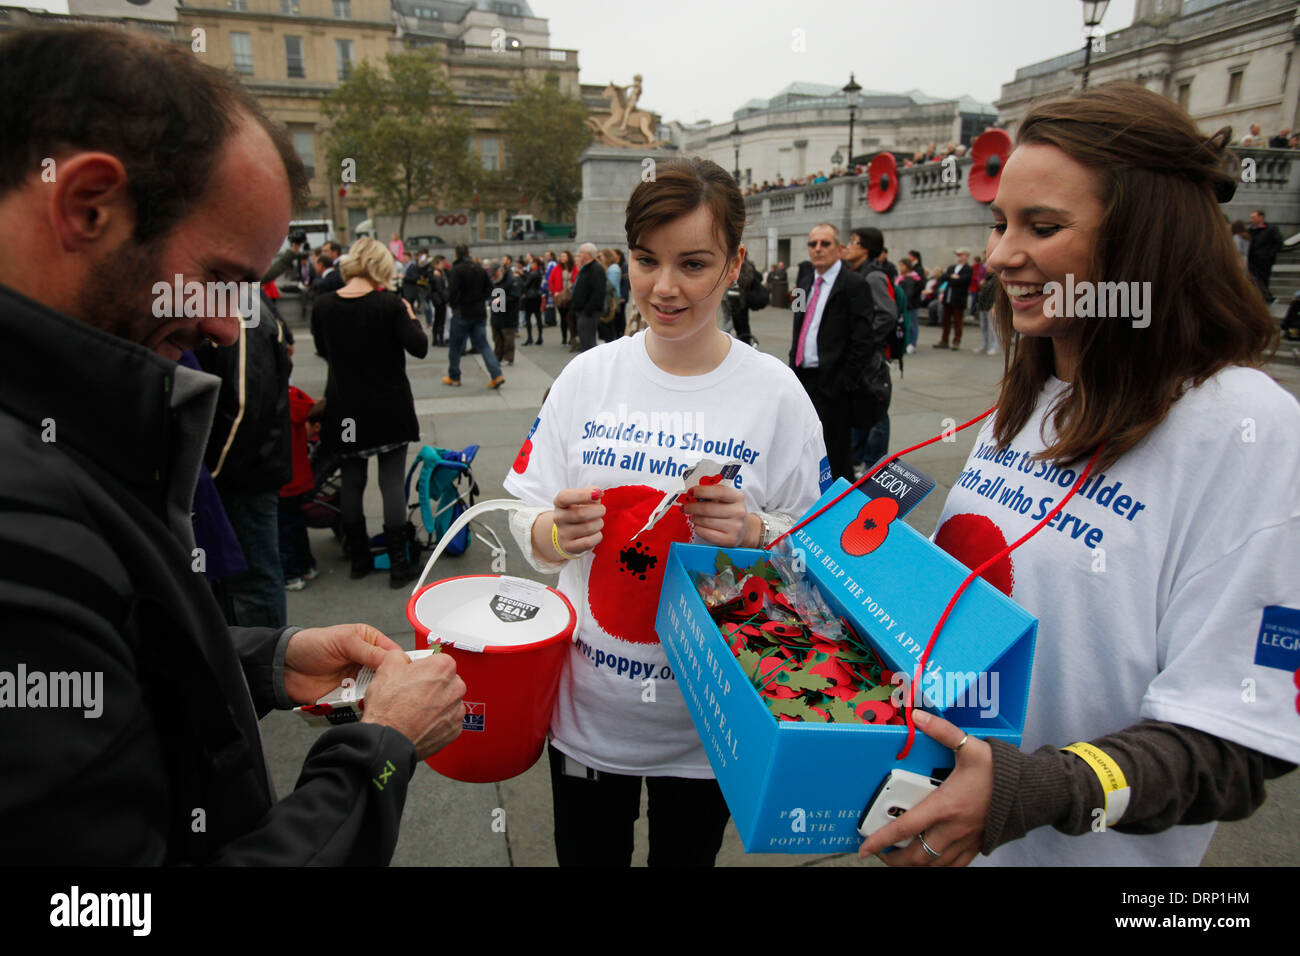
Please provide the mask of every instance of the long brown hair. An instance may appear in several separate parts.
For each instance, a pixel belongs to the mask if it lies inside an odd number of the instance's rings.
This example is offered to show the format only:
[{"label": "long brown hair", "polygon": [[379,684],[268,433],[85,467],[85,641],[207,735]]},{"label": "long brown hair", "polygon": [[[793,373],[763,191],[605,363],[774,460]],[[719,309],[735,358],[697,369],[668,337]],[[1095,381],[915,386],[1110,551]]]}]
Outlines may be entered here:
[{"label": "long brown hair", "polygon": [[[1034,106],[1019,127],[1017,142],[1053,145],[1097,174],[1106,204],[1089,273],[1100,282],[1150,281],[1149,327],[1135,329],[1128,320],[1083,319],[1078,371],[1052,411],[1057,440],[1039,456],[1062,465],[1087,457],[1105,440],[1100,467],[1111,465],[1161,422],[1182,393],[1228,366],[1260,366],[1277,341],[1277,329],[1261,294],[1249,279],[1218,204],[1236,185],[1226,147],[1231,138],[1230,127],[1204,137],[1187,113],[1167,98],[1126,82]],[[1015,335],[1007,293],[999,288],[994,308],[1007,356],[993,435],[999,447],[1006,447],[1029,421],[1054,362],[1051,338]]]}]

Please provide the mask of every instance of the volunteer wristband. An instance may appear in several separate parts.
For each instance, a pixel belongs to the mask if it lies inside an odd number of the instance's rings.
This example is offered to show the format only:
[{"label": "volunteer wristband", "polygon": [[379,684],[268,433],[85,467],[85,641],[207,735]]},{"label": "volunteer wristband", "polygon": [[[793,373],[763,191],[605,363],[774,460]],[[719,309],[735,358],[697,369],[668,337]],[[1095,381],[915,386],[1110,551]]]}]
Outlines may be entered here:
[{"label": "volunteer wristband", "polygon": [[1121,821],[1130,801],[1131,790],[1118,763],[1109,755],[1100,749],[1088,743],[1079,742],[1060,749],[1074,754],[1086,762],[1097,776],[1102,787],[1105,805],[1106,825],[1112,826]]},{"label": "volunteer wristband", "polygon": [[558,537],[558,527],[553,520],[551,538],[553,546],[557,554],[567,560],[577,560],[579,556],[570,554],[561,547]]}]

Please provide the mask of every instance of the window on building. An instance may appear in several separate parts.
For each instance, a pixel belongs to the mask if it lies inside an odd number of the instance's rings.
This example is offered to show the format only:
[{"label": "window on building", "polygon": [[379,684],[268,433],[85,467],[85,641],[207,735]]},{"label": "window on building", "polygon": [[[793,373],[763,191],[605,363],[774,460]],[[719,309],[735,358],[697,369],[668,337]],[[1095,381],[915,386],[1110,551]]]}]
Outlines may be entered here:
[{"label": "window on building", "polygon": [[228,5],[231,10],[238,12],[247,12],[247,0],[227,0]]},{"label": "window on building", "polygon": [[292,133],[294,147],[306,170],[308,176],[315,176],[314,161],[314,137],[312,131],[300,130]]},{"label": "window on building", "polygon": [[417,18],[433,20],[440,19],[440,13],[437,9],[422,7],[416,7],[414,12]]},{"label": "window on building", "polygon": [[1190,98],[1190,91],[1191,81],[1178,83],[1176,102],[1181,109],[1187,110]]},{"label": "window on building", "polygon": [[284,36],[287,66],[287,76],[291,78],[303,78],[305,74],[303,56],[302,38],[298,36],[289,36]]},{"label": "window on building", "polygon": [[333,0],[333,14],[336,19],[351,19],[351,5],[350,0]]},{"label": "window on building", "polygon": [[231,32],[231,39],[233,66],[236,73],[250,75],[254,72],[250,33]]},{"label": "window on building", "polygon": [[1227,98],[1227,103],[1234,103],[1240,100],[1242,82],[1245,69],[1230,71],[1229,84]]},{"label": "window on building", "polygon": [[338,80],[346,80],[351,72],[353,61],[353,40],[336,39],[336,49],[338,64]]},{"label": "window on building", "polygon": [[521,12],[519,4],[510,2],[497,2],[493,4],[495,12],[502,15],[511,16],[520,16]]},{"label": "window on building", "polygon": [[300,14],[300,5],[299,0],[281,0],[281,14],[296,16]]},{"label": "window on building", "polygon": [[480,143],[480,161],[483,169],[494,172],[500,168],[499,141],[495,139],[482,139]]},{"label": "window on building", "polygon": [[745,181],[747,185],[752,185],[753,181],[752,172],[752,168],[746,168],[744,176],[745,176]]}]

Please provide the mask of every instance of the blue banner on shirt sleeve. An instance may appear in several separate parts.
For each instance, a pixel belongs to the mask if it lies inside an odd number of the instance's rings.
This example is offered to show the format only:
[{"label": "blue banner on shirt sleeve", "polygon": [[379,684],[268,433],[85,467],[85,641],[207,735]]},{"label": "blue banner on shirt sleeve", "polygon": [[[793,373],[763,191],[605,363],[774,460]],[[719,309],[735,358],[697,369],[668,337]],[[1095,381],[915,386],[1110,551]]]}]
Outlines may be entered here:
[{"label": "blue banner on shirt sleeve", "polygon": [[819,489],[822,494],[829,488],[833,481],[828,457],[823,457],[820,464],[819,471]]},{"label": "blue banner on shirt sleeve", "polygon": [[1300,669],[1300,610],[1276,605],[1264,607],[1254,661],[1256,665],[1271,667],[1293,672]]}]

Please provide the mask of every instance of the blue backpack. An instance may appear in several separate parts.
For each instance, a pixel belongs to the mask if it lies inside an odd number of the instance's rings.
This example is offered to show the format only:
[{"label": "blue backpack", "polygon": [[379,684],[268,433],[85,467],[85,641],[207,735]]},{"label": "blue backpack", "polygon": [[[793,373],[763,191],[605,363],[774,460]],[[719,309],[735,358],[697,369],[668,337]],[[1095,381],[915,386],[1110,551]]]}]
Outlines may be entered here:
[{"label": "blue backpack", "polygon": [[[469,467],[480,446],[472,445],[459,451],[424,446],[417,455],[406,476],[406,493],[409,501],[414,477],[418,503],[411,505],[412,511],[418,510],[426,538],[423,548],[431,550],[462,513],[473,505],[479,490]],[[450,542],[445,553],[455,556],[465,553],[470,543],[470,530],[467,524]]]}]

